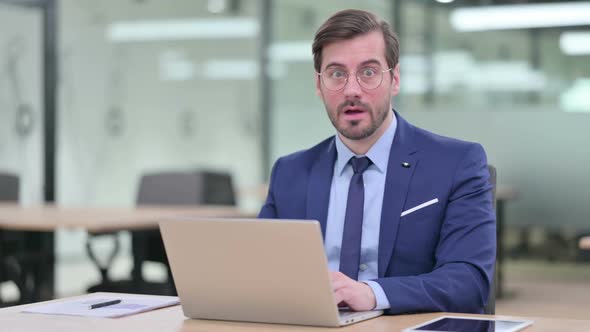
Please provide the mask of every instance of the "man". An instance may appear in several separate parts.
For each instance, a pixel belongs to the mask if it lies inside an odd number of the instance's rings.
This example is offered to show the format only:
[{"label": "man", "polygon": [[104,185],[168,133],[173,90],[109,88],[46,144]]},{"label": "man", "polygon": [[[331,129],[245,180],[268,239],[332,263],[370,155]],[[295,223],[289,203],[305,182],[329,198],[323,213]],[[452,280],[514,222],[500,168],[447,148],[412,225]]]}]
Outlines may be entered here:
[{"label": "man", "polygon": [[398,94],[400,85],[399,44],[389,25],[371,13],[358,10],[344,10],[333,15],[317,31],[313,44],[316,89],[338,134],[309,149],[280,158],[273,167],[267,199],[259,214],[259,218],[303,219],[318,220],[321,225],[336,299],[339,304],[357,310],[385,309],[388,314],[433,311],[466,312],[481,313],[488,297],[495,259],[495,219],[485,153],[480,145],[439,136],[413,126],[392,110],[391,99]]}]

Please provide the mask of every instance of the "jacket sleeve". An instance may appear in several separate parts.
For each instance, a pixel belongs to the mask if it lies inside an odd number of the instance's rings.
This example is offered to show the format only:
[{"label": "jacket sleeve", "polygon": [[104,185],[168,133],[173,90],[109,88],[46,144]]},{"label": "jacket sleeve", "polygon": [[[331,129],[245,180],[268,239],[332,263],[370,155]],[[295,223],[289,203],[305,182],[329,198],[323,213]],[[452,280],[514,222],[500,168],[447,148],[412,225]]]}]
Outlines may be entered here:
[{"label": "jacket sleeve", "polygon": [[494,269],[496,252],[496,223],[492,200],[492,186],[489,182],[489,173],[484,149],[478,144],[474,144],[467,151],[456,169],[448,203],[443,217],[439,241],[435,251],[435,266],[431,272],[415,276],[387,277],[375,279],[383,288],[391,306],[387,314],[396,314],[414,312],[429,312],[436,311],[481,313],[487,299]]},{"label": "jacket sleeve", "polygon": [[274,192],[277,185],[277,174],[279,171],[279,164],[282,159],[278,159],[273,166],[271,173],[271,176],[266,200],[259,213],[257,218],[261,218],[270,219],[279,218],[275,202]]}]

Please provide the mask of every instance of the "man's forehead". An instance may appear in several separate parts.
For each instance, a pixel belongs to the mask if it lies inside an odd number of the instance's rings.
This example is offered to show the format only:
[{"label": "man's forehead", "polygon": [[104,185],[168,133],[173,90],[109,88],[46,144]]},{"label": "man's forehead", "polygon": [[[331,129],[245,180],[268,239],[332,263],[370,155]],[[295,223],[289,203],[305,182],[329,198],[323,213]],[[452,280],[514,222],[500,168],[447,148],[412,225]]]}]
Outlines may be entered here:
[{"label": "man's forehead", "polygon": [[[356,67],[368,66],[373,65],[381,65],[381,61],[379,61],[379,59],[372,58],[374,59],[369,59],[361,62],[356,65]],[[345,64],[333,61],[332,62],[326,63],[325,64],[325,68],[332,67],[349,67]]]},{"label": "man's forehead", "polygon": [[322,65],[324,68],[336,66],[340,67],[349,68],[356,68],[367,65],[386,65],[387,62],[383,53],[360,52],[356,53],[352,51],[344,54],[338,54],[332,55],[328,54],[325,56],[323,56]]},{"label": "man's forehead", "polygon": [[325,67],[333,63],[340,64],[347,67],[356,67],[366,62],[374,60],[380,63],[386,63],[385,54],[385,45],[381,31],[374,31],[369,33],[360,35],[350,39],[331,42],[324,46],[322,53],[322,65]]}]

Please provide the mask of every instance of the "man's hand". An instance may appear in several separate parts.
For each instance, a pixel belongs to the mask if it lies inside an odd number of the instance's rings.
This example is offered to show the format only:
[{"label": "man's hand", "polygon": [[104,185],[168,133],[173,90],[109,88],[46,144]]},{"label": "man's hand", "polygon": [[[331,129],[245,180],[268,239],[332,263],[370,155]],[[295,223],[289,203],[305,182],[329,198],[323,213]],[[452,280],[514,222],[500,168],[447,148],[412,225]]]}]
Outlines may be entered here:
[{"label": "man's hand", "polygon": [[373,310],[376,306],[376,299],[371,287],[364,283],[355,281],[344,274],[340,272],[331,272],[332,283],[335,299],[339,306],[347,306],[354,311],[364,311]]}]

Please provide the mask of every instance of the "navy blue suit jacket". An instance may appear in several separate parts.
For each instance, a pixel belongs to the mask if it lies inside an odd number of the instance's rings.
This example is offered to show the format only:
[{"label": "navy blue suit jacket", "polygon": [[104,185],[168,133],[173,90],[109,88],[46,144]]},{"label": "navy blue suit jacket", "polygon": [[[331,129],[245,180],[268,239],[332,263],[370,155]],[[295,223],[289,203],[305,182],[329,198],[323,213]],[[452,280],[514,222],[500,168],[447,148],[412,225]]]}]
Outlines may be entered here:
[{"label": "navy blue suit jacket", "polygon": [[[382,287],[391,305],[389,314],[436,311],[481,313],[486,302],[494,270],[496,250],[496,225],[485,152],[479,144],[461,141],[436,135],[411,125],[396,113],[398,123],[390,154],[381,216],[377,281]],[[277,159],[272,171],[267,199],[259,214],[259,218],[306,219],[319,221],[324,235],[334,166],[336,158],[335,137],[330,137],[312,148]],[[436,198],[439,202],[401,217],[401,212]],[[405,162],[410,163],[409,169],[401,165]]]}]

